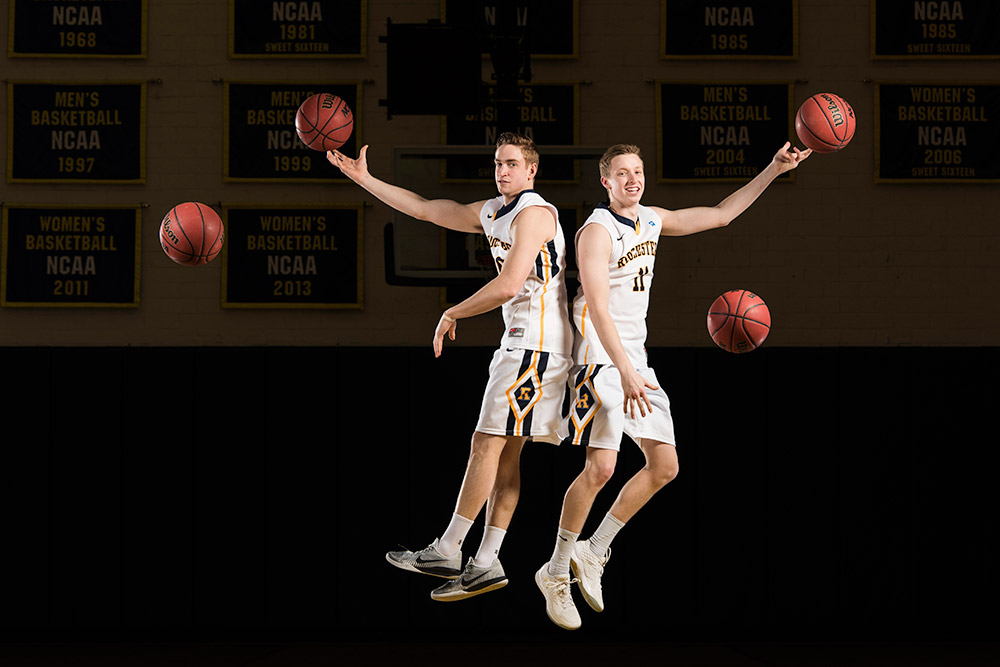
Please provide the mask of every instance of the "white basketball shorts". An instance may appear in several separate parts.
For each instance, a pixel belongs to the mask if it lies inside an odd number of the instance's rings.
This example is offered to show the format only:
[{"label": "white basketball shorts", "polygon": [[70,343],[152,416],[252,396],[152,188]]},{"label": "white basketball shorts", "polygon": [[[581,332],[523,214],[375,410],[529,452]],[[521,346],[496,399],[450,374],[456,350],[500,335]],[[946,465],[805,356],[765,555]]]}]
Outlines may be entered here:
[{"label": "white basketball shorts", "polygon": [[568,418],[561,424],[559,435],[563,438],[569,437],[572,444],[583,445],[598,448],[619,450],[623,434],[628,435],[637,445],[644,438],[676,446],[673,421],[668,397],[658,381],[652,368],[638,369],[639,373],[652,384],[661,388],[654,390],[647,388],[646,393],[652,406],[652,411],[647,410],[645,418],[636,410],[635,418],[623,411],[624,397],[619,371],[614,365],[576,365],[570,375],[571,395]]},{"label": "white basketball shorts", "polygon": [[488,434],[514,436],[528,436],[558,445],[557,430],[568,389],[567,380],[572,363],[572,356],[528,350],[501,348],[495,352],[490,366],[489,377],[476,430]]}]

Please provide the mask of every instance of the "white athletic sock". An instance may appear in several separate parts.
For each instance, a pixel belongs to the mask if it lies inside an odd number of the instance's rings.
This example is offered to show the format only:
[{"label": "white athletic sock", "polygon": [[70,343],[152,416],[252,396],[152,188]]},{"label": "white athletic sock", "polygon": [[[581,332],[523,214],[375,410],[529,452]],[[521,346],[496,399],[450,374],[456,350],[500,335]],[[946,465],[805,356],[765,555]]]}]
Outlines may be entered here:
[{"label": "white athletic sock", "polygon": [[439,539],[437,549],[444,556],[449,557],[460,551],[463,542],[474,522],[474,520],[466,518],[456,513],[454,513],[446,530]]},{"label": "white athletic sock", "polygon": [[579,536],[579,533],[574,533],[560,527],[558,532],[554,550],[549,562],[548,573],[553,576],[564,574],[568,574],[570,569],[570,560],[576,540]]},{"label": "white athletic sock", "polygon": [[596,555],[603,558],[609,548],[612,541],[619,531],[626,524],[608,512],[597,528],[594,533],[589,539],[591,551]]},{"label": "white athletic sock", "polygon": [[476,567],[490,567],[498,556],[501,545],[506,534],[506,531],[494,526],[486,526],[484,530],[483,538],[478,550],[474,558],[473,563]]}]

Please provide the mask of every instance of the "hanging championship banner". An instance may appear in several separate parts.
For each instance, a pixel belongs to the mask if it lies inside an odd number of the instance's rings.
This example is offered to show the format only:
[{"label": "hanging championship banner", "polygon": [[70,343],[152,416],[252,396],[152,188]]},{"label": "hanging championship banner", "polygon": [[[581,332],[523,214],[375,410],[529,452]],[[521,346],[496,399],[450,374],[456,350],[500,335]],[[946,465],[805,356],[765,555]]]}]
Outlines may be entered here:
[{"label": "hanging championship banner", "polygon": [[2,226],[2,268],[0,272],[0,305],[7,307],[138,307],[140,298],[141,207],[40,205],[36,206],[4,205]]},{"label": "hanging championship banner", "polygon": [[[512,130],[532,138],[536,145],[572,146],[578,143],[578,83],[562,84],[521,84],[516,127]],[[445,145],[495,146],[498,133],[497,125],[499,114],[496,103],[496,86],[487,86],[487,103],[478,113],[470,114],[449,113],[444,118],[443,141]],[[443,180],[455,182],[493,181],[494,171],[491,160],[485,160],[480,156],[457,156],[447,158],[443,170]],[[579,177],[576,161],[569,157],[542,157],[537,180],[541,182],[575,182]]]},{"label": "hanging championship banner", "polygon": [[[745,181],[752,178],[769,164],[777,150],[795,134],[792,125],[794,97],[792,83],[714,83],[660,83],[656,84],[658,172],[658,181],[688,181],[711,182]],[[794,178],[791,171],[779,176],[779,180]]]},{"label": "hanging championship banner", "polygon": [[144,83],[31,83],[9,82],[8,87],[8,158],[7,183],[95,182],[110,183],[143,183],[145,179],[145,109],[146,89]]},{"label": "hanging championship banner", "polygon": [[329,92],[342,98],[353,112],[354,126],[350,139],[339,149],[349,155],[356,155],[359,148],[361,82],[275,83],[248,83],[226,82],[224,106],[224,181],[288,182],[349,182],[342,172],[327,161],[326,152],[309,149],[297,136],[295,121],[299,106],[312,95]]},{"label": "hanging championship banner", "polygon": [[229,308],[363,308],[363,239],[362,204],[338,205],[275,205],[223,205],[226,222],[226,240],[222,255],[223,266],[222,307]]},{"label": "hanging championship banner", "polygon": [[366,54],[367,0],[329,0],[260,2],[256,0],[229,0],[229,57],[234,58],[364,58]]},{"label": "hanging championship banner", "polygon": [[[525,30],[524,49],[530,52],[530,58],[572,58],[578,56],[579,13],[578,0],[547,0],[543,2],[533,2],[529,0],[517,0],[505,6],[513,8],[514,32]],[[498,24],[502,27],[504,4],[495,0],[442,0],[442,22],[474,33],[478,41],[484,45],[484,54],[488,54],[492,35],[496,35]]]},{"label": "hanging championship banner", "polygon": [[76,0],[10,0],[10,38],[8,44],[8,55],[12,57],[93,58],[146,58],[147,12],[147,0],[90,0],[83,2]]},{"label": "hanging championship banner", "polygon": [[871,0],[871,58],[876,59],[1000,59],[1000,4],[993,0]]},{"label": "hanging championship banner", "polygon": [[737,5],[731,0],[661,0],[661,59],[794,59],[798,57],[798,0],[741,0]]},{"label": "hanging championship banner", "polygon": [[1000,183],[1000,125],[996,122],[1000,117],[1000,84],[972,84],[876,83],[875,108],[877,123],[875,131],[876,182],[897,183],[936,182]]}]

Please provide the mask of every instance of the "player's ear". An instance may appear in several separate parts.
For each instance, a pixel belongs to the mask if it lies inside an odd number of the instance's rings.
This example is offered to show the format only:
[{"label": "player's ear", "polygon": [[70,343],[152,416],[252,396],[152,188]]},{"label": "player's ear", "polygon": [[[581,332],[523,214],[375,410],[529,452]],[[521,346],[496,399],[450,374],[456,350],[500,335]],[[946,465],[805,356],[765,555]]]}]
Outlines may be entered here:
[{"label": "player's ear", "polygon": [[529,178],[534,179],[537,174],[539,165],[536,161],[535,163],[531,163],[528,167],[528,172]]}]

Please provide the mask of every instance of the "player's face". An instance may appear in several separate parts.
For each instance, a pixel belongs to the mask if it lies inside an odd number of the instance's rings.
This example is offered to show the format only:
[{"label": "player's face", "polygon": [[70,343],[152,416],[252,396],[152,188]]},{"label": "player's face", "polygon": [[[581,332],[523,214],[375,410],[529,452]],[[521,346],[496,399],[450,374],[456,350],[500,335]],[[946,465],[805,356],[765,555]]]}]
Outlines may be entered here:
[{"label": "player's face", "polygon": [[537,169],[537,164],[527,165],[521,149],[513,145],[507,144],[498,148],[495,154],[495,178],[498,190],[503,195],[512,196],[532,187],[534,176]]},{"label": "player's face", "polygon": [[644,191],[644,174],[643,163],[640,157],[634,154],[626,154],[613,157],[610,166],[610,173],[608,177],[602,177],[602,183],[609,192],[612,200],[628,207],[638,204]]}]

